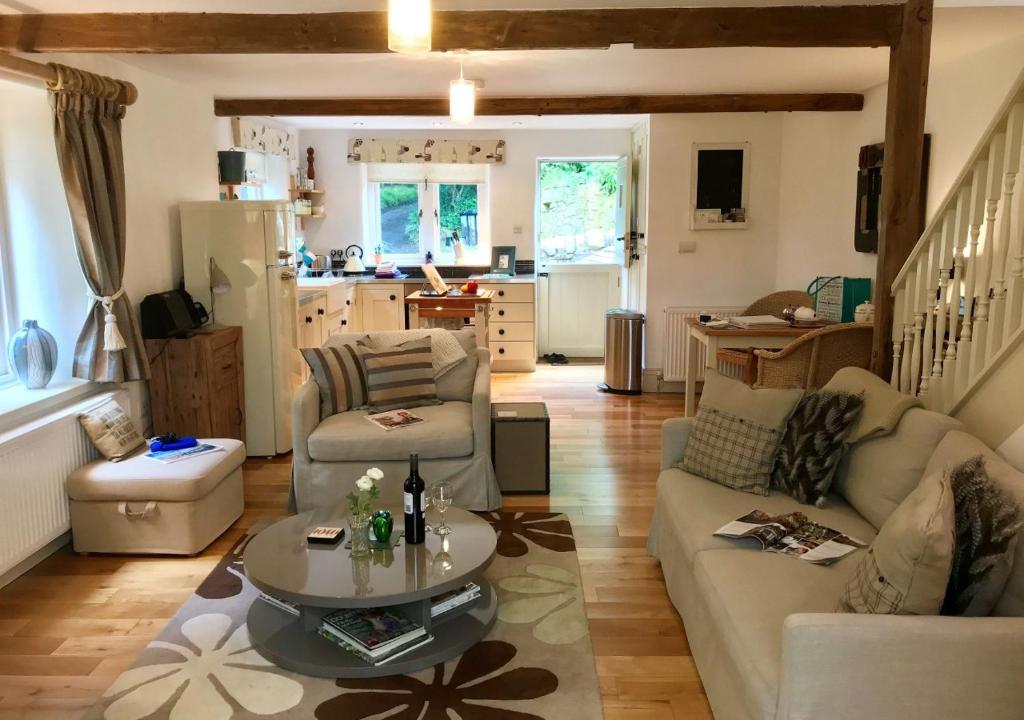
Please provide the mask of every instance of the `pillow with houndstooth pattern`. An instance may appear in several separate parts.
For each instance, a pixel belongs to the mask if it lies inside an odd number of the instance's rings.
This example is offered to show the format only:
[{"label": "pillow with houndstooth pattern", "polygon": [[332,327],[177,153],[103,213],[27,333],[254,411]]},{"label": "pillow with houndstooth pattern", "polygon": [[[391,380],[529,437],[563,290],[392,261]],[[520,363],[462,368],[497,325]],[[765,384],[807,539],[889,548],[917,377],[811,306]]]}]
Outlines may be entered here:
[{"label": "pillow with houndstooth pattern", "polygon": [[944,473],[935,473],[925,477],[884,523],[873,543],[855,570],[842,595],[837,612],[882,614],[937,615],[942,609],[953,561],[955,535],[954,502],[949,477]]},{"label": "pillow with houndstooth pattern", "polygon": [[991,479],[985,469],[983,457],[978,455],[951,469],[949,475],[955,510],[955,544],[952,568],[942,612],[946,615],[985,616],[991,613],[1003,592],[1011,571],[1018,533],[1024,523],[1015,501]]},{"label": "pillow with houndstooth pattern", "polygon": [[678,465],[682,470],[737,490],[762,495],[769,495],[770,477],[776,454],[789,417],[803,394],[803,390],[753,389],[742,383],[712,372],[705,382],[695,422],[684,450],[682,460]]},{"label": "pillow with houndstooth pattern", "polygon": [[863,396],[844,392],[819,391],[805,395],[789,420],[777,454],[771,478],[772,487],[786,492],[802,503],[823,507],[838,466],[846,448],[845,439],[858,418],[863,407]]}]

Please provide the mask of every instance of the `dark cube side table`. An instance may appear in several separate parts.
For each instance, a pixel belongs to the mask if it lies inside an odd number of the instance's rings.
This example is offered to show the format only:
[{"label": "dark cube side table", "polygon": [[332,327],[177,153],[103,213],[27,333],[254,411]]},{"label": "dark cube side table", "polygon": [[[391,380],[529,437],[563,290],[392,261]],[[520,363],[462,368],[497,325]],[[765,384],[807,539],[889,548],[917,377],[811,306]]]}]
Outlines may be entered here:
[{"label": "dark cube side table", "polygon": [[522,403],[494,403],[491,407],[492,439],[492,457],[499,486],[502,493],[515,494],[550,494],[550,421],[545,404],[541,402]]}]

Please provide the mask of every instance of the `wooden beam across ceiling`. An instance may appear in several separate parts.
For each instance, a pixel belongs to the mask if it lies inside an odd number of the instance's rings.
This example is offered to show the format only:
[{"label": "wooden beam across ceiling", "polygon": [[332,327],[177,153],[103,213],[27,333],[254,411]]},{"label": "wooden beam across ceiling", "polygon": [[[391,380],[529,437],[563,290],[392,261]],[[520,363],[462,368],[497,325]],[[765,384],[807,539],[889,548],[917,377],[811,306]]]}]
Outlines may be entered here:
[{"label": "wooden beam across ceiling", "polygon": [[[784,94],[645,95],[544,97],[477,97],[475,113],[479,116],[601,115],[630,114],[753,112],[809,111],[832,112],[862,110],[864,95],[853,93],[819,93],[801,94]],[[215,115],[223,116],[447,116],[449,112],[449,99],[421,98],[247,98],[247,99],[215,99]]]},{"label": "wooden beam across ceiling", "polygon": [[[628,43],[646,49],[730,47],[875,47],[892,45],[900,36],[902,16],[900,5],[877,5],[529,10],[434,11],[433,18],[433,48],[437,51],[457,50],[603,49],[615,44]],[[270,14],[248,13],[140,13],[0,14],[0,50],[27,52],[80,52],[165,54],[387,53],[387,13],[378,11],[357,12]]]}]

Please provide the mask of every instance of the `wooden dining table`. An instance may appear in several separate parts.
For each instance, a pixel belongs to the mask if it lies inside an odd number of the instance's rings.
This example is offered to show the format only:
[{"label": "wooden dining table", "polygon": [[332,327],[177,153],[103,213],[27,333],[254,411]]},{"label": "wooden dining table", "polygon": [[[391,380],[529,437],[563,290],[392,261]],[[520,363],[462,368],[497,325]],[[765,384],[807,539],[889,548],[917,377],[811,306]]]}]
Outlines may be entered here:
[{"label": "wooden dining table", "polygon": [[781,349],[817,327],[742,328],[731,326],[724,328],[712,328],[701,324],[697,318],[687,318],[687,341],[685,395],[685,417],[693,417],[696,413],[696,385],[700,367],[700,345],[705,346],[705,372],[717,372],[716,351],[721,348],[764,348]]},{"label": "wooden dining table", "polygon": [[475,295],[465,294],[423,295],[421,291],[414,292],[403,299],[408,309],[408,329],[416,329],[421,327],[421,319],[452,319],[457,320],[472,319],[478,348],[488,348],[488,325],[490,304],[494,296],[494,291],[482,289]]}]

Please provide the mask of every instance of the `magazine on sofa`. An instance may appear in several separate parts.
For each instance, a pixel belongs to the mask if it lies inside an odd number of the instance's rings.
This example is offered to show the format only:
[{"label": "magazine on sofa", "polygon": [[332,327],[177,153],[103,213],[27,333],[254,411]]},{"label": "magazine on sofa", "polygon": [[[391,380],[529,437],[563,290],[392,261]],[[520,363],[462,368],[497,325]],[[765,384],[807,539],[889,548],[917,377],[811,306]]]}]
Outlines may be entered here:
[{"label": "magazine on sofa", "polygon": [[783,515],[773,516],[759,510],[755,510],[725,525],[713,534],[720,536],[734,538],[754,538],[760,542],[763,550],[796,557],[812,563],[826,565],[831,564],[853,551],[866,545],[861,541],[827,527],[812,522],[801,512],[794,512]]},{"label": "magazine on sofa", "polygon": [[370,422],[387,431],[398,429],[424,422],[424,419],[405,409],[398,409],[365,416]]}]

